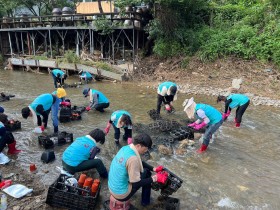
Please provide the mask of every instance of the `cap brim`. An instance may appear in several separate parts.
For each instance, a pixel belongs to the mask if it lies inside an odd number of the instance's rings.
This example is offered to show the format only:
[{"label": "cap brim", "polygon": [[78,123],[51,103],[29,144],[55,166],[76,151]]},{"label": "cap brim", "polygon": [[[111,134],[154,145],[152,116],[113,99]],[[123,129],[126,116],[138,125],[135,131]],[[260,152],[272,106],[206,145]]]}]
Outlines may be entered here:
[{"label": "cap brim", "polygon": [[185,105],[184,110],[185,111],[192,105],[194,101],[193,97],[189,99],[187,103],[187,105]]}]

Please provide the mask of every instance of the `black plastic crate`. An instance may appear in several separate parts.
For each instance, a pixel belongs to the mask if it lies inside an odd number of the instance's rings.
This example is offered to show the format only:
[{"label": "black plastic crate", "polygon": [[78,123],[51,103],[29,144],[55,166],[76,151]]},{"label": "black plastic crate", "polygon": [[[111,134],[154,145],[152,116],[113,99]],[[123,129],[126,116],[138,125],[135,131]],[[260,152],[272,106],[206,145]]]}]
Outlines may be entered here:
[{"label": "black plastic crate", "polygon": [[48,204],[51,206],[56,207],[66,208],[72,210],[94,210],[96,206],[98,198],[100,193],[101,186],[100,184],[97,192],[95,196],[91,196],[90,194],[90,190],[86,190],[81,188],[65,184],[63,180],[68,176],[62,175],[60,175],[60,176],[57,181],[56,181],[49,187],[46,202]]},{"label": "black plastic crate", "polygon": [[45,136],[41,135],[42,136],[38,136],[39,145],[43,146],[45,149],[50,149],[54,147],[54,143],[50,138],[49,136]]},{"label": "black plastic crate", "polygon": [[71,113],[71,108],[66,107],[62,107],[60,110],[59,117],[59,121],[62,123],[66,122],[70,122],[71,121],[72,111]]},{"label": "black plastic crate", "polygon": [[181,186],[183,182],[183,180],[176,175],[167,169],[165,167],[163,170],[167,172],[168,172],[168,178],[165,184],[160,183],[156,182],[152,183],[151,186],[153,190],[158,191],[160,190],[161,195],[167,197],[171,195],[178,190]]},{"label": "black plastic crate", "polygon": [[11,132],[16,130],[21,129],[21,122],[19,121],[13,121],[13,122],[12,124],[10,120],[6,125],[5,123],[5,127],[8,131],[12,131]]}]

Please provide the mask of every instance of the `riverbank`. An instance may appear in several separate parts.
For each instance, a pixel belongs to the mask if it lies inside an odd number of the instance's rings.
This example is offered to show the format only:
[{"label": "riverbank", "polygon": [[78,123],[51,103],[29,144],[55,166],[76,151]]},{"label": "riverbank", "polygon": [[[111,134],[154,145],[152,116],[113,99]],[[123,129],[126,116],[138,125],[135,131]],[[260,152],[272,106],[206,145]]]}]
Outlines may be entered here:
[{"label": "riverbank", "polygon": [[170,80],[176,82],[180,87],[180,92],[190,94],[202,94],[216,96],[226,94],[232,85],[232,79],[242,79],[242,83],[240,89],[236,92],[248,95],[251,100],[253,105],[265,105],[277,107],[280,107],[280,92],[278,91],[280,88],[280,69],[271,64],[264,64],[257,61],[246,61],[234,58],[220,59],[212,63],[203,63],[194,57],[189,60],[185,68],[182,68],[185,59],[181,58],[162,60],[153,57],[149,57],[141,60],[138,66],[135,70],[130,72],[134,81],[156,88],[159,82]]}]

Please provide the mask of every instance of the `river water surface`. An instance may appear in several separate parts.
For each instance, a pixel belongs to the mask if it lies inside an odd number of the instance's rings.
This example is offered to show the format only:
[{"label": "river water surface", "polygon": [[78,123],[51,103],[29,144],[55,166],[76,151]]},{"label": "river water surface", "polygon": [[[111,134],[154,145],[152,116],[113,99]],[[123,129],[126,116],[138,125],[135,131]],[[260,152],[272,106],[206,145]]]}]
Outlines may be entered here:
[{"label": "river water surface", "polygon": [[[156,154],[150,163],[155,166],[160,164],[172,171],[184,180],[182,187],[172,196],[180,199],[182,209],[280,209],[280,131],[279,127],[280,121],[280,111],[274,108],[258,106],[250,106],[243,117],[243,122],[240,129],[234,127],[232,116],[225,122],[217,133],[214,143],[210,144],[208,151],[200,156],[194,152],[199,146],[198,142],[194,149],[182,156],[167,156]],[[50,164],[42,164],[40,160],[43,149],[38,146],[37,138],[38,134],[33,133],[34,126],[31,119],[25,120],[21,117],[21,109],[29,104],[40,94],[54,91],[52,77],[47,74],[41,75],[19,71],[8,71],[0,70],[0,92],[15,94],[15,98],[1,104],[5,109],[6,115],[22,121],[22,129],[14,133],[18,143],[18,148],[24,150],[15,158],[19,166],[28,169],[31,162],[38,166],[37,174],[46,185],[50,184],[55,180],[59,173],[55,168],[61,165],[61,156],[67,145],[55,147],[56,161]],[[104,128],[112,112],[118,109],[125,109],[132,114],[134,123],[151,123],[147,111],[156,107],[156,91],[137,84],[123,84],[107,82],[97,82],[86,86],[102,91],[110,100],[110,107],[103,113],[92,111],[83,114],[82,120],[64,124],[60,124],[59,129],[74,133],[74,137],[85,135],[92,129],[96,127]],[[113,127],[101,149],[100,157],[108,168],[113,157],[117,151],[113,144]],[[66,89],[68,98],[70,98],[73,105],[84,106],[88,105],[88,99],[82,96],[83,87]],[[186,117],[181,105],[184,99],[191,96],[179,94],[178,101],[174,102],[177,112],[171,117],[181,119]],[[215,103],[215,98],[203,96],[194,96],[197,103],[208,103],[222,110],[222,106]],[[105,179],[102,186],[101,201],[108,200],[108,191]],[[78,81],[78,77],[73,76],[65,81],[69,84]],[[139,207],[140,192],[136,194],[136,199],[132,202]],[[47,131],[50,135],[53,131],[51,119]],[[153,191],[152,196],[154,201],[159,194]],[[166,115],[163,111],[162,115]]]}]

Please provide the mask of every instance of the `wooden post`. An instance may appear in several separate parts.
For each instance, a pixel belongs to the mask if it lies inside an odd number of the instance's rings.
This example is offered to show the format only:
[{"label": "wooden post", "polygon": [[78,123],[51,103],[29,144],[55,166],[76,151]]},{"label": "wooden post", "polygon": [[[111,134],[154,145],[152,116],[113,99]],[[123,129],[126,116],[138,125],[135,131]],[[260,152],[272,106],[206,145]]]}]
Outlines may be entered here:
[{"label": "wooden post", "polygon": [[23,36],[21,31],[21,43],[22,53],[24,56],[24,49]]},{"label": "wooden post", "polygon": [[51,35],[50,29],[49,31],[48,29],[49,35],[49,42],[50,46],[51,58],[53,58],[52,49]]},{"label": "wooden post", "polygon": [[76,55],[79,56],[79,33],[77,29],[76,34]]},{"label": "wooden post", "polygon": [[11,57],[13,56],[13,53],[11,39],[10,32],[8,32],[9,42],[10,47]]},{"label": "wooden post", "polygon": [[17,53],[20,54],[20,50],[19,43],[16,31],[15,34],[16,41],[17,49]]},{"label": "wooden post", "polygon": [[28,53],[30,56],[31,52],[30,43],[29,32],[27,32],[27,37],[28,49]]}]

